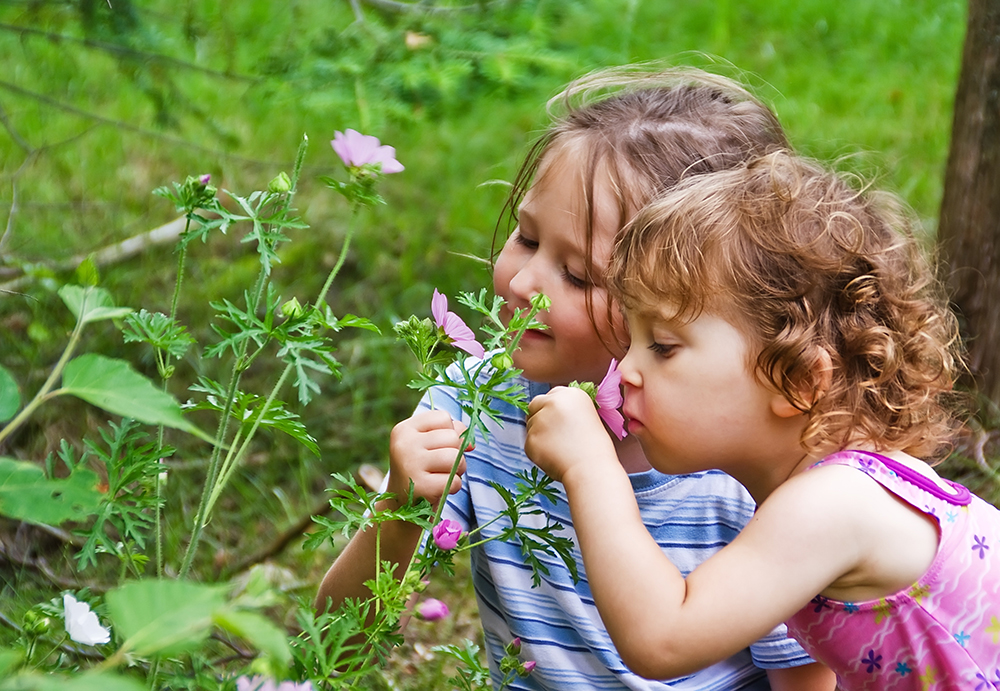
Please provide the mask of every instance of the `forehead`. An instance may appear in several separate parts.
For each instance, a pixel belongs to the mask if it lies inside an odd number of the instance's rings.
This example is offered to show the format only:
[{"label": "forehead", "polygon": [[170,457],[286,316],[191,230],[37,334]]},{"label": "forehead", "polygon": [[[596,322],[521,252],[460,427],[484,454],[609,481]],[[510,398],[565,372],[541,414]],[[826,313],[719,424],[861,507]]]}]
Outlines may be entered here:
[{"label": "forehead", "polygon": [[626,220],[619,177],[606,160],[597,156],[585,137],[577,136],[564,138],[554,143],[542,157],[535,178],[520,207],[520,212],[535,216],[543,212],[570,220],[579,229],[585,232],[589,221],[596,239],[610,244]]}]

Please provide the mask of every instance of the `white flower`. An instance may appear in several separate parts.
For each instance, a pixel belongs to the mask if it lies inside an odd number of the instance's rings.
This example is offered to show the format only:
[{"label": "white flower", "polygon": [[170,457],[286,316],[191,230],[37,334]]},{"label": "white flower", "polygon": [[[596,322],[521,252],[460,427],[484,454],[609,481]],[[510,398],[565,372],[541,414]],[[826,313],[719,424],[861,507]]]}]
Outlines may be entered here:
[{"label": "white flower", "polygon": [[67,594],[63,595],[65,627],[69,636],[73,641],[86,645],[104,644],[110,642],[110,634],[109,629],[102,627],[96,614],[91,611],[87,603],[77,601],[73,595]]}]

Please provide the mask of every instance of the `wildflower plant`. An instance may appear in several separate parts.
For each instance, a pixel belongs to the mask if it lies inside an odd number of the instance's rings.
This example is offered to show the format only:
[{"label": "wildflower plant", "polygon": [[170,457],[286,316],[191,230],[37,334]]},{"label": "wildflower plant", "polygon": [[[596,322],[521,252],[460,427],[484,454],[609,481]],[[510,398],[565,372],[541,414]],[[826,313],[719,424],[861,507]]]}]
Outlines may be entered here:
[{"label": "wildflower plant", "polygon": [[[0,449],[43,404],[58,396],[75,396],[119,418],[74,445],[66,440],[42,463],[0,457],[0,516],[47,526],[69,525],[79,573],[108,560],[117,566],[118,581],[105,592],[69,588],[26,609],[19,624],[2,617],[18,634],[12,646],[0,648],[0,689],[121,690],[184,688],[232,691],[354,689],[378,669],[401,639],[400,622],[410,613],[432,622],[448,615],[448,604],[427,598],[413,609],[413,595],[423,591],[433,568],[453,573],[453,555],[476,546],[481,527],[465,534],[426,501],[402,496],[392,509],[375,509],[389,494],[364,489],[350,477],[338,475],[330,495],[339,520],[318,516],[305,548],[390,520],[410,521],[427,531],[419,551],[402,571],[377,557],[377,577],[368,583],[372,597],[348,601],[335,611],[316,611],[310,602],[297,603],[292,635],[262,612],[276,601],[270,586],[253,572],[238,591],[229,583],[195,583],[191,573],[216,507],[262,429],[287,435],[317,457],[322,450],[284,395],[290,393],[301,408],[321,394],[324,382],[341,374],[334,336],[347,327],[379,333],[378,327],[363,316],[335,314],[325,298],[347,258],[359,211],[383,201],[376,188],[385,176],[403,171],[393,148],[350,129],[330,142],[348,176],[320,178],[349,203],[351,213],[340,252],[319,293],[310,299],[282,295],[274,280],[283,247],[307,226],[293,206],[308,141],[304,137],[290,173],[280,172],[261,190],[244,195],[215,186],[211,174],[203,173],[155,190],[183,215],[185,226],[178,241],[175,283],[167,313],[117,306],[90,261],[78,268],[77,281],[57,291],[75,323],[61,356],[38,391],[25,401],[14,374],[0,366]],[[469,423],[462,447],[487,434],[495,399],[523,408],[528,404],[511,357],[525,329],[542,327],[533,317],[549,303],[540,295],[504,325],[499,316],[502,301],[483,292],[459,294],[458,302],[484,319],[481,342],[437,290],[431,299],[430,318],[410,317],[393,328],[418,359],[417,375],[409,386],[432,395],[435,387],[453,386]],[[213,301],[212,343],[200,343],[180,318],[181,297],[192,242],[216,235],[235,236],[242,228],[240,242],[255,248],[259,270],[240,298]],[[518,541],[537,573],[545,570],[535,553],[556,554],[573,568],[572,541],[557,536],[558,524],[539,529],[519,525],[540,496],[552,496],[551,480],[537,472],[523,475],[516,488],[494,486],[506,505],[500,539]],[[196,504],[192,504],[186,539],[177,550],[166,549],[164,534],[168,506],[164,489],[180,451],[166,442],[169,429],[189,434],[208,448],[204,481]],[[148,379],[126,361],[94,353],[81,353],[84,329],[113,325],[121,329],[125,343],[151,354],[159,382]],[[217,379],[204,373],[179,385],[177,362],[192,355],[228,364]],[[471,642],[461,652],[463,683],[488,688],[488,677]],[[266,360],[280,364],[274,379],[261,391],[245,390],[245,375]],[[192,413],[216,419],[214,432],[192,423]],[[518,662],[511,671],[529,674],[531,664]],[[182,404],[171,391],[187,389]]]}]

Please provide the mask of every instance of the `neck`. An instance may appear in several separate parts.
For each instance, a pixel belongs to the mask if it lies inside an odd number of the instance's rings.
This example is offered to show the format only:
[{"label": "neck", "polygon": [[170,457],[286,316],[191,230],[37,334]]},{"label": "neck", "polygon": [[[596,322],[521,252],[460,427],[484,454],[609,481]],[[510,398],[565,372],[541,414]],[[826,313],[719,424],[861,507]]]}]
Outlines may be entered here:
[{"label": "neck", "polygon": [[772,457],[765,463],[748,464],[745,468],[729,470],[722,469],[744,485],[758,506],[764,502],[777,487],[796,475],[804,471],[821,459],[823,455],[802,454],[800,448],[796,454],[791,454],[783,459]]}]

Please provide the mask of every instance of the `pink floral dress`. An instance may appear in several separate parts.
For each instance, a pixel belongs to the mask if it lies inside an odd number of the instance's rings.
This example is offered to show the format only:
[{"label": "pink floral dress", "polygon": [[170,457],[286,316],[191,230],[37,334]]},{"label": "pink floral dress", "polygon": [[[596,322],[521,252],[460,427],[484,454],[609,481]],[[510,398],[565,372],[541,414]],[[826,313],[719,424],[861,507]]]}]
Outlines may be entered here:
[{"label": "pink floral dress", "polygon": [[873,690],[884,691],[1000,691],[1000,511],[956,483],[949,482],[950,493],[925,476],[889,458],[869,452],[847,451],[834,453],[812,467],[834,464],[848,466],[864,472],[900,499],[937,520],[941,534],[937,554],[927,572],[909,588],[875,601],[842,602],[819,596],[787,622],[789,632],[813,658],[826,664],[838,675],[839,688],[848,691]]}]

